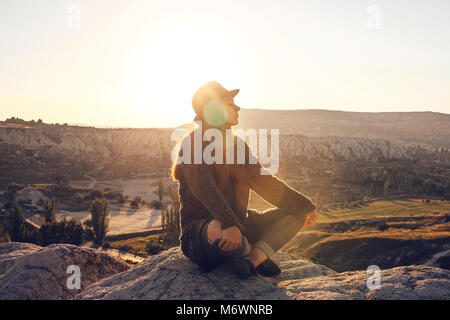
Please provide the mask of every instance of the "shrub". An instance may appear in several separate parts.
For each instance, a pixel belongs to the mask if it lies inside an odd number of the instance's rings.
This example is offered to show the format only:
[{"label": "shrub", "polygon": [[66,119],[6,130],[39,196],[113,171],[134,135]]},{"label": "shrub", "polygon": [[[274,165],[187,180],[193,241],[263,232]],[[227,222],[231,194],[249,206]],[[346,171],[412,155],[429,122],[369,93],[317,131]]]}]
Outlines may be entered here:
[{"label": "shrub", "polygon": [[53,243],[59,243],[59,238],[58,231],[59,233],[58,223],[56,222],[45,222],[41,227],[39,231],[39,241],[41,246],[46,246]]},{"label": "shrub", "polygon": [[124,244],[122,246],[121,244],[118,248],[119,251],[129,252],[133,250],[133,249],[130,245]]},{"label": "shrub", "polygon": [[384,231],[388,229],[389,227],[385,222],[381,222],[383,223],[378,224],[378,230],[380,231]]},{"label": "shrub", "polygon": [[109,190],[111,191],[106,191],[106,188],[105,190],[104,197],[110,200],[112,200],[116,199],[118,201],[122,203],[126,201],[125,200],[123,193],[119,191],[115,191]]},{"label": "shrub", "polygon": [[94,190],[89,193],[89,194],[86,198],[89,200],[94,200],[96,198],[102,198],[104,197],[104,193],[100,190]]},{"label": "shrub", "polygon": [[47,222],[43,224],[39,230],[39,241],[40,245],[45,246],[54,243],[65,243],[77,245],[81,245],[83,241],[83,237],[84,231],[81,223],[72,218],[68,220],[64,219],[58,222]]},{"label": "shrub", "polygon": [[179,238],[176,234],[163,233],[156,238],[152,238],[147,242],[145,250],[147,253],[152,255],[157,254],[162,251],[168,248],[179,245]]},{"label": "shrub", "polygon": [[158,238],[161,243],[168,245],[177,245],[180,243],[179,236],[179,235],[167,233],[163,233]]},{"label": "shrub", "polygon": [[56,200],[52,199],[51,200],[47,199],[43,202],[44,212],[45,210],[44,214],[45,222],[49,222],[48,223],[56,221],[56,207],[55,209]]},{"label": "shrub", "polygon": [[93,229],[95,235],[94,240],[94,244],[99,246],[103,244],[106,234],[108,230],[109,222],[109,212],[108,203],[105,198],[95,198],[92,202],[90,207],[91,217]]},{"label": "shrub", "polygon": [[152,238],[146,245],[145,251],[149,254],[153,255],[156,254],[157,254],[165,249],[162,244],[161,238],[157,239]]},{"label": "shrub", "polygon": [[121,193],[119,193],[117,197],[118,202],[121,203],[125,203],[126,200],[123,194]]},{"label": "shrub", "polygon": [[153,200],[152,202],[151,200],[150,206],[158,210],[160,210],[164,208],[164,207],[161,201],[157,200]]},{"label": "shrub", "polygon": [[95,238],[95,234],[93,229],[92,226],[86,226],[84,230],[84,236],[85,240],[89,241],[93,241]]},{"label": "shrub", "polygon": [[160,177],[158,184],[158,193],[159,201],[162,202],[164,193],[164,183],[162,179]]},{"label": "shrub", "polygon": [[25,235],[26,231],[25,226],[25,219],[21,208],[17,201],[13,200],[10,210],[11,216],[11,221],[10,236],[12,241],[14,241],[21,242],[25,240]]},{"label": "shrub", "polygon": [[181,229],[180,224],[180,211],[175,206],[171,205],[161,212],[161,223],[163,232],[178,237],[180,234]]},{"label": "shrub", "polygon": [[135,207],[139,207],[139,205],[141,202],[142,201],[140,196],[136,196],[130,204],[130,205]]},{"label": "shrub", "polygon": [[0,243],[5,242],[10,242],[11,240],[10,236],[9,235],[0,224]]},{"label": "shrub", "polygon": [[153,255],[157,254],[164,250],[164,248],[159,245],[154,245],[150,243],[149,242],[146,246],[146,249],[145,249],[148,254]]}]

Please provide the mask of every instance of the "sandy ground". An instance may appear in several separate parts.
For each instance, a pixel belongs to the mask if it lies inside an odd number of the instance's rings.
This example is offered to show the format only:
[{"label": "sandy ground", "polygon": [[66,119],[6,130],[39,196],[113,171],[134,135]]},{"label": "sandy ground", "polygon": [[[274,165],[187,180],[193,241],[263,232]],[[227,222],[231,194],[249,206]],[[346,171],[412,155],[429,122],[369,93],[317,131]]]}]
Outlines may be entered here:
[{"label": "sandy ground", "polygon": [[[109,212],[110,210],[110,219],[108,235],[112,235],[124,233],[128,233],[147,230],[149,229],[158,228],[161,226],[161,211],[150,208],[147,206],[142,206],[138,209],[130,207],[126,204],[110,203]],[[74,212],[63,210],[57,210],[57,219],[60,219],[64,217],[71,217],[81,221],[84,221],[90,218],[90,211],[84,211]]]},{"label": "sandy ground", "polygon": [[[146,206],[141,206],[138,210],[129,207],[129,204],[121,204],[110,201],[110,211],[111,217],[108,235],[135,232],[161,227],[161,212]],[[131,200],[135,197],[139,196],[148,203],[154,200],[158,200],[158,187],[159,179],[145,176],[133,177],[125,179],[103,180],[98,180],[87,175],[85,176],[89,179],[83,180],[75,180],[70,183],[73,186],[79,186],[104,190],[106,188],[121,192]],[[90,215],[90,211],[73,212],[61,210],[57,210],[57,217],[61,218],[65,216],[69,216],[81,221],[88,219]],[[169,177],[163,179],[165,190],[172,183]],[[170,201],[166,193],[163,198],[163,202]]]},{"label": "sandy ground", "polygon": [[[125,195],[131,200],[135,197],[139,196],[148,203],[154,200],[158,200],[158,187],[159,179],[157,178],[141,176],[137,177],[132,177],[124,179],[104,180],[100,181],[88,176],[90,180],[77,180],[71,181],[70,185],[104,190],[106,188],[113,190],[122,192]],[[169,177],[163,179],[165,190],[173,183]],[[168,196],[164,195],[163,201],[169,201]]]}]

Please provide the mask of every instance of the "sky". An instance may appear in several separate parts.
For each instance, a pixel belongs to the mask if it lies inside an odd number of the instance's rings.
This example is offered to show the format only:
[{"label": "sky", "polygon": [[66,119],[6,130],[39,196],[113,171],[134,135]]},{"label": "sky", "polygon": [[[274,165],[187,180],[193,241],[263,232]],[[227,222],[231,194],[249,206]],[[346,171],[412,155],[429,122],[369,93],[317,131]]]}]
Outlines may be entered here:
[{"label": "sky", "polygon": [[304,1],[228,0],[170,0],[164,1],[142,0],[0,0],[0,121],[13,116],[29,120],[42,120],[49,123],[72,123],[117,127],[169,127],[191,122],[194,116],[191,106],[192,95],[203,83],[217,80],[228,89],[240,88],[234,103],[245,108],[284,109],[322,109],[367,112],[410,111],[429,111],[450,113],[450,0],[413,1],[317,0]]}]

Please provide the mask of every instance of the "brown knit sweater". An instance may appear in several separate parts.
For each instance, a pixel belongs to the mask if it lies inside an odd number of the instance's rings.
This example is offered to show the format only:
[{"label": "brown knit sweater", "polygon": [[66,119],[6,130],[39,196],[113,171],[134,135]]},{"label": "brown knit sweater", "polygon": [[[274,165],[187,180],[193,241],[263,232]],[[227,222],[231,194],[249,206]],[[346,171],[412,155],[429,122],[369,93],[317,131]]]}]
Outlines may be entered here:
[{"label": "brown knit sweater", "polygon": [[317,208],[309,198],[291,188],[283,181],[272,175],[262,175],[260,171],[262,167],[259,161],[255,164],[249,164],[248,158],[250,150],[246,143],[246,164],[178,164],[179,189],[181,205],[181,222],[182,230],[195,220],[212,217],[221,221],[224,229],[233,226],[237,226],[245,233],[248,227],[247,222],[247,212],[250,192],[251,188],[264,199],[278,208],[285,209],[288,214],[303,215]]}]

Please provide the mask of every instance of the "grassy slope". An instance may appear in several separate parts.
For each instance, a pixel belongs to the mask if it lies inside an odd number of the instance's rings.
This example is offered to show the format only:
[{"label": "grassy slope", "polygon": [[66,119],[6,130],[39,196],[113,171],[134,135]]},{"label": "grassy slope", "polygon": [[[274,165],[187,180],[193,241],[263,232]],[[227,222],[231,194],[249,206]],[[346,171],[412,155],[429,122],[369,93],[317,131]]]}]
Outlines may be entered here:
[{"label": "grassy slope", "polygon": [[[450,202],[439,202],[435,205],[428,205],[417,199],[409,200],[381,201],[370,203],[365,206],[332,210],[322,212],[316,226],[302,231],[283,248],[290,252],[299,253],[312,260],[326,265],[338,271],[354,270],[363,269],[372,264],[378,265],[382,268],[388,268],[400,265],[420,264],[430,260],[434,254],[450,249]],[[447,264],[437,266],[448,268]],[[387,227],[383,232],[381,226]]]}]

